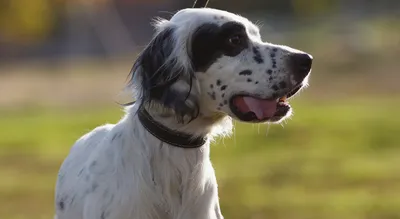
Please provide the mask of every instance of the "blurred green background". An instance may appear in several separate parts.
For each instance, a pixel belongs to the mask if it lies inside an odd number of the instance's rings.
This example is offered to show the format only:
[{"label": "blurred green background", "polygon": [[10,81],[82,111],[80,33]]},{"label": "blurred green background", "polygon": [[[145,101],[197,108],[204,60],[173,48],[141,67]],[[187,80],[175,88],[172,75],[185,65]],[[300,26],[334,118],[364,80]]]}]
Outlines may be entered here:
[{"label": "blurred green background", "polygon": [[[293,118],[280,125],[254,125],[237,123],[231,138],[217,140],[212,147],[212,160],[215,166],[220,187],[222,211],[226,219],[339,219],[400,219],[400,118],[396,114],[400,106],[400,0],[389,0],[211,0],[209,6],[232,11],[248,17],[261,26],[263,39],[270,42],[289,45],[311,53],[315,59],[309,88],[291,102],[295,112]],[[192,1],[172,0],[1,0],[0,5],[0,219],[37,219],[52,218],[54,189],[58,168],[76,139],[93,128],[108,122],[115,123],[123,116],[123,110],[115,103],[130,100],[123,90],[135,56],[145,45],[152,33],[149,23],[153,16],[169,17],[172,12],[192,5]]]}]

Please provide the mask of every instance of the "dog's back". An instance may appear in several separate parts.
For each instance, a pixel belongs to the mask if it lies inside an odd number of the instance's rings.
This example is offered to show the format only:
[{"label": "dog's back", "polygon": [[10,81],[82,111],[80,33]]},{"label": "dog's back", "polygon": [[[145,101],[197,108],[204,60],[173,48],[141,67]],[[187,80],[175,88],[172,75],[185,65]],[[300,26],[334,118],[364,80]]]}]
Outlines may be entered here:
[{"label": "dog's back", "polygon": [[[61,167],[59,173],[56,188],[56,201],[57,216],[54,218],[61,219],[68,218],[81,219],[82,217],[84,195],[90,191],[84,191],[88,186],[90,180],[88,177],[88,161],[104,139],[105,139],[112,129],[114,125],[103,125],[105,126],[98,127],[80,138],[73,146],[68,157],[66,158]],[[68,208],[68,211],[64,211]]]}]

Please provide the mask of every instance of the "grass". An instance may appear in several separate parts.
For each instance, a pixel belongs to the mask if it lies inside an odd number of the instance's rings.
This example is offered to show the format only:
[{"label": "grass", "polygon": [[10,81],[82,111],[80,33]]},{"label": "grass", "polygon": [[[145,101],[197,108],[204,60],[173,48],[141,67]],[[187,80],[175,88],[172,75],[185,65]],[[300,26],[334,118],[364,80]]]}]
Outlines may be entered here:
[{"label": "grass", "polygon": [[[234,135],[228,139],[219,139],[212,147],[212,159],[219,179],[222,209],[226,218],[233,219],[245,218],[298,219],[322,218],[327,219],[400,219],[400,158],[399,117],[390,117],[391,111],[400,107],[400,101],[388,101],[375,99],[368,101],[355,100],[351,101],[321,102],[301,100],[293,102],[296,114],[286,125],[254,125],[237,123]],[[70,110],[31,108],[25,110],[0,112],[0,129],[0,214],[2,219],[32,219],[53,218],[53,189],[58,168],[73,142],[84,133],[99,125],[108,122],[116,122],[122,115],[122,111],[116,107],[107,108],[85,108]]]}]

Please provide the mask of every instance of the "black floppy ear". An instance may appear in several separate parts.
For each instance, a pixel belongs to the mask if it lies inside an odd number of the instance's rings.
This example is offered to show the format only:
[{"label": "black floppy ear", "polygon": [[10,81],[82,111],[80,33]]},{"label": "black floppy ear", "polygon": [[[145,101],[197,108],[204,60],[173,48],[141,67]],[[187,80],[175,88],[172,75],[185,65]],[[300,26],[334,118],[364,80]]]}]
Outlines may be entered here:
[{"label": "black floppy ear", "polygon": [[181,56],[188,56],[186,51],[184,54],[177,52],[176,47],[177,45],[174,36],[174,28],[166,28],[157,34],[139,56],[132,69],[132,79],[131,83],[135,84],[140,93],[139,96],[141,104],[145,104],[155,102],[160,104],[167,108],[174,110],[181,122],[186,115],[190,119],[197,117],[199,111],[198,106],[197,97],[191,92],[194,78],[194,74],[190,63],[182,63],[185,57]]}]

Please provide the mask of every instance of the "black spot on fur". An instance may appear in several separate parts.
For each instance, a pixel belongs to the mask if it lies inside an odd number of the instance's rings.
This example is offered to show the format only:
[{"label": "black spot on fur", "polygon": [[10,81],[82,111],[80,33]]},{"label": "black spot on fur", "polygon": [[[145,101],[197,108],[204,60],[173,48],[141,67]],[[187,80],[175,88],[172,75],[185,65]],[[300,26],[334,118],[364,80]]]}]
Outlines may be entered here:
[{"label": "black spot on fur", "polygon": [[277,48],[273,48],[272,50],[273,52],[277,52],[279,50]]},{"label": "black spot on fur", "polygon": [[272,86],[272,89],[276,91],[280,89],[279,88],[276,84]]},{"label": "black spot on fur", "polygon": [[224,103],[225,105],[229,103],[228,102],[227,100],[224,100]]},{"label": "black spot on fur", "polygon": [[112,138],[111,141],[113,141],[118,137],[121,135],[117,135],[120,133],[115,133]]},{"label": "black spot on fur", "polygon": [[208,93],[210,97],[214,100],[216,100],[216,96],[215,92],[211,92],[213,93]]},{"label": "black spot on fur", "polygon": [[252,82],[252,80],[253,79],[249,78],[248,77],[247,82]]},{"label": "black spot on fur", "polygon": [[263,60],[260,52],[258,48],[257,47],[253,47],[253,51],[254,55],[253,59],[257,62],[255,63],[261,64],[265,61]]},{"label": "black spot on fur", "polygon": [[225,95],[225,93],[222,93],[221,95],[222,99]]},{"label": "black spot on fur", "polygon": [[82,174],[84,170],[83,167],[78,173],[78,176],[79,178]]},{"label": "black spot on fur", "polygon": [[268,80],[270,81],[274,79],[273,78],[271,75]]},{"label": "black spot on fur", "polygon": [[225,90],[227,87],[227,85],[223,85],[222,87],[221,85],[221,91]]},{"label": "black spot on fur", "polygon": [[271,75],[273,71],[270,69],[269,69],[265,72],[270,75]]},{"label": "black spot on fur", "polygon": [[221,80],[218,79],[216,82],[216,85],[219,86],[221,85]]},{"label": "black spot on fur", "polygon": [[224,107],[222,106],[225,104],[221,103],[219,105],[220,107]]},{"label": "black spot on fur", "polygon": [[214,87],[213,84],[210,84],[210,88],[212,89]]},{"label": "black spot on fur", "polygon": [[242,71],[238,74],[241,75],[251,75],[252,73],[252,71],[250,70],[246,70]]},{"label": "black spot on fur", "polygon": [[260,82],[256,81],[255,80],[255,84],[258,84]]},{"label": "black spot on fur", "polygon": [[65,205],[63,200],[61,200],[58,202],[58,206],[59,210],[63,211],[65,209]]},{"label": "black spot on fur", "polygon": [[272,58],[274,58],[276,56],[275,53],[271,53],[270,56]]},{"label": "black spot on fur", "polygon": [[287,85],[286,82],[282,81],[279,83],[279,85],[282,89],[286,88]]}]

